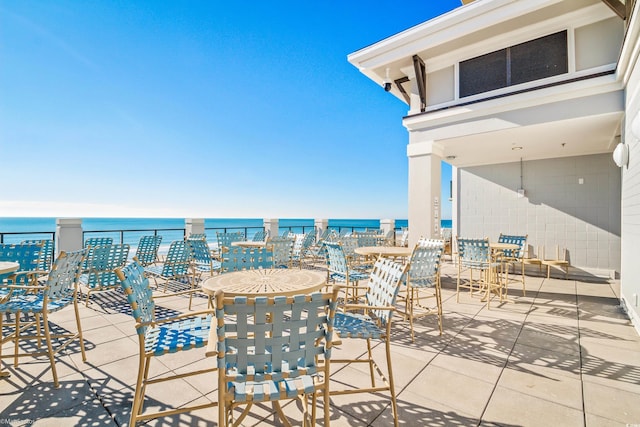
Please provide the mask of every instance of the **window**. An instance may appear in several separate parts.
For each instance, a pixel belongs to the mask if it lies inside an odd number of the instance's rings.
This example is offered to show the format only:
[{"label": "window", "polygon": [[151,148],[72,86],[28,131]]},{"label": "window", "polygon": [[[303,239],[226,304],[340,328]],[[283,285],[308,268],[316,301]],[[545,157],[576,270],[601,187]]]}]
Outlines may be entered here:
[{"label": "window", "polygon": [[568,72],[567,31],[563,31],[464,61],[459,63],[459,82],[460,98],[497,89],[561,74]]}]

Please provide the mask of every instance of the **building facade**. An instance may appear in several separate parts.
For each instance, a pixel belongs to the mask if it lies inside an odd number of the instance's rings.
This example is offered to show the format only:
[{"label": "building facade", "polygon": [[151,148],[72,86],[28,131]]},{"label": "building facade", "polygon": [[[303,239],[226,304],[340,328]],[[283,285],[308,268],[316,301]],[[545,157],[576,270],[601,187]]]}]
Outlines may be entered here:
[{"label": "building facade", "polygon": [[[439,236],[440,168],[442,160],[453,165],[453,234],[468,237],[488,237],[495,241],[500,233],[527,235],[530,254],[547,258],[566,257],[574,274],[620,278],[622,303],[638,326],[639,266],[633,265],[640,235],[640,188],[639,159],[640,117],[637,122],[638,135],[634,136],[632,124],[640,109],[640,73],[637,69],[638,43],[637,3],[614,0],[477,0],[353,53],[348,58],[361,72],[407,103],[409,110],[402,122],[408,131],[409,200],[408,215],[411,239]],[[618,167],[611,155],[620,143],[619,152],[629,151],[628,164]]]}]

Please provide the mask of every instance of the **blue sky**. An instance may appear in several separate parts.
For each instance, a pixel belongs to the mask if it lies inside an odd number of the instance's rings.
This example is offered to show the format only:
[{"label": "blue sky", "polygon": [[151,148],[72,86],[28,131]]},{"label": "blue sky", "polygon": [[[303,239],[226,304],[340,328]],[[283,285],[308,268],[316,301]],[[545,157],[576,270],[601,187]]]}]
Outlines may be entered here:
[{"label": "blue sky", "polygon": [[[404,1],[401,6],[387,2],[302,2],[298,1],[248,2],[194,1],[57,1],[1,0],[0,5],[0,137],[1,179],[0,216],[73,216],[349,218],[407,218],[407,133],[401,122],[409,107],[383,90],[348,63],[346,55],[459,6],[461,1]],[[443,200],[448,201],[450,169],[444,167]],[[443,203],[443,218],[450,218],[450,203]]]}]

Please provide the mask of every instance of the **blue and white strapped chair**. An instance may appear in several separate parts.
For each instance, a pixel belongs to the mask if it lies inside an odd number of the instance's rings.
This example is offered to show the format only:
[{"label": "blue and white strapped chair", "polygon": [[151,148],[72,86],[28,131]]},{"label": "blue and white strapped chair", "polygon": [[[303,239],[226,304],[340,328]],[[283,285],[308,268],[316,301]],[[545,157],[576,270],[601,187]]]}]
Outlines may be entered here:
[{"label": "blue and white strapped chair", "polygon": [[296,262],[301,269],[303,267],[303,263],[308,262],[313,260],[313,254],[311,251],[315,241],[315,233],[313,230],[302,235],[297,235],[294,244],[292,254],[292,261],[294,265]]},{"label": "blue and white strapped chair", "polygon": [[188,241],[192,252],[192,267],[194,271],[194,278],[197,280],[202,280],[203,275],[211,276],[216,272],[220,271],[221,264],[220,261],[214,260],[211,253],[211,250],[208,244],[205,240],[193,240],[189,239]]},{"label": "blue and white strapped chair", "polygon": [[162,241],[162,235],[147,235],[140,238],[138,245],[136,249],[135,256],[138,260],[141,265],[146,266],[153,264],[158,261],[158,251]]},{"label": "blue and white strapped chair", "polygon": [[344,283],[344,298],[346,303],[353,302],[357,302],[359,298],[358,285],[359,281],[369,278],[369,272],[363,269],[352,267],[342,247],[341,243],[337,242],[328,242],[324,241],[324,246],[326,250],[327,274],[328,274],[327,281],[336,283],[337,282]]},{"label": "blue and white strapped chair", "polygon": [[80,278],[80,283],[86,288],[86,299],[85,303],[88,308],[91,293],[117,290],[120,286],[120,282],[115,273],[116,267],[123,267],[126,263],[128,257],[130,246],[127,244],[113,244],[109,245],[92,247],[90,251],[91,258],[86,262],[87,266],[87,270]]},{"label": "blue and white strapped chair", "polygon": [[273,264],[274,268],[289,268],[292,266],[293,254],[294,238],[286,237],[273,237],[267,243],[267,247],[270,247],[273,253]]},{"label": "blue and white strapped chair", "polygon": [[6,244],[0,244],[0,261],[5,261],[16,262],[20,265],[17,271],[0,275],[0,302],[4,301],[12,293],[18,292],[16,288],[12,290],[4,285],[36,285],[38,276],[48,273],[48,271],[41,270],[43,255],[42,257],[43,247],[42,242],[36,243]]},{"label": "blue and white strapped chair", "polygon": [[222,273],[235,271],[255,269],[266,269],[273,268],[273,251],[268,247],[263,247],[263,248],[231,246],[222,254],[221,269],[220,269]]},{"label": "blue and white strapped chair", "polygon": [[267,240],[268,236],[268,232],[263,229],[259,229],[253,236],[252,241],[258,242],[262,242]]},{"label": "blue and white strapped chair", "polygon": [[[57,389],[59,384],[55,363],[55,357],[57,353],[65,348],[76,338],[79,342],[83,361],[86,361],[85,351],[77,300],[78,282],[86,250],[66,253],[62,251],[55,261],[48,275],[44,284],[32,285],[9,285],[10,294],[6,300],[0,304],[0,330],[3,334],[0,344],[0,352],[5,342],[14,341],[14,355],[0,355],[0,358],[14,357],[14,367],[18,367],[18,357],[48,355],[53,377],[54,385]],[[49,314],[60,310],[70,305],[74,306],[77,333],[51,334],[48,318]],[[46,343],[47,351],[19,353],[19,340],[32,339],[43,340],[42,331]],[[13,314],[15,318],[15,327],[10,335],[4,336],[3,321],[6,314]],[[21,335],[25,331],[36,326],[36,335]],[[20,322],[21,315],[27,315],[28,322]],[[57,346],[54,350],[54,341]],[[1,376],[7,376],[5,372]]]},{"label": "blue and white strapped chair", "polygon": [[165,285],[164,290],[166,292],[170,283],[179,284],[187,284],[190,290],[192,288],[191,277],[191,267],[192,253],[191,248],[188,242],[184,240],[176,240],[171,243],[164,262],[151,265],[145,267],[145,271],[153,280],[157,287],[159,281],[163,281]]},{"label": "blue and white strapped chair", "polygon": [[[394,425],[398,426],[398,415],[393,376],[390,344],[391,322],[399,287],[409,264],[403,264],[390,259],[381,257],[375,262],[366,287],[365,304],[345,305],[346,312],[336,312],[334,328],[341,340],[350,339],[361,339],[366,340],[367,348],[367,358],[345,359],[332,358],[332,363],[344,364],[365,363],[369,365],[371,387],[347,388],[340,390],[331,390],[330,394],[335,395],[361,393],[377,393],[383,391],[389,391],[391,397]],[[371,340],[379,340],[384,342],[386,355],[387,375],[385,376],[373,358]],[[376,386],[375,371],[384,384]]]},{"label": "blue and white strapped chair", "polygon": [[[522,293],[524,297],[526,295],[525,282],[525,255],[527,247],[527,239],[528,235],[505,235],[501,233],[498,240],[499,243],[509,243],[518,245],[518,250],[502,250],[502,261],[507,264],[514,266],[514,274],[515,272],[515,266],[519,264],[521,271]],[[508,288],[508,284],[509,280],[508,275],[509,269],[507,268],[506,272],[507,274],[506,278],[505,295]]]},{"label": "blue and white strapped chair", "polygon": [[[461,288],[468,288],[471,296],[475,290],[483,293],[487,303],[487,308],[490,309],[491,295],[495,293],[499,296],[500,302],[504,300],[503,287],[498,272],[501,266],[501,262],[495,261],[492,256],[488,238],[482,239],[469,239],[457,237],[458,273],[456,295],[456,302],[459,302],[459,294]],[[463,269],[469,269],[469,280],[465,282],[461,278]],[[479,274],[479,278],[475,280],[473,274],[476,270]]]},{"label": "blue and white strapped chair", "polygon": [[129,426],[134,427],[137,421],[145,420],[187,412],[210,407],[217,406],[217,402],[147,413],[143,413],[144,399],[147,385],[155,384],[191,376],[211,373],[217,369],[213,367],[185,373],[148,379],[149,369],[152,359],[172,353],[177,353],[207,346],[212,321],[214,314],[213,310],[206,310],[184,314],[169,318],[155,319],[155,304],[152,290],[149,285],[149,281],[144,273],[144,267],[135,260],[123,268],[115,269],[132,311],[132,315],[136,322],[135,326],[139,343],[139,358],[138,371],[135,391],[133,397]]},{"label": "blue and white strapped chair", "polygon": [[83,272],[86,272],[88,269],[88,264],[92,257],[92,252],[94,247],[99,246],[105,246],[113,244],[113,237],[93,237],[85,240],[84,244],[84,248],[88,249],[82,268]]},{"label": "blue and white strapped chair", "polygon": [[[411,338],[414,343],[414,319],[428,315],[435,314],[438,319],[439,332],[442,336],[442,305],[440,275],[440,263],[443,252],[444,242],[440,240],[428,239],[420,239],[413,250],[409,262],[409,268],[406,275],[405,315],[410,322]],[[420,301],[435,298],[435,307],[425,305]]]},{"label": "blue and white strapped chair", "polygon": [[[300,398],[304,412],[303,425],[315,425],[317,396],[321,394],[324,410],[324,426],[330,425],[329,396],[330,359],[333,340],[333,327],[338,289],[334,288],[333,292],[291,296],[261,297],[225,297],[223,291],[218,291],[215,296],[217,343],[210,342],[207,356],[217,356],[218,365],[218,395],[219,411],[218,426],[240,425],[250,411],[253,403],[272,402],[284,425],[290,425],[279,403],[280,400]],[[234,421],[234,408],[244,406],[238,418]],[[310,414],[307,403],[311,396],[312,409]]]},{"label": "blue and white strapped chair", "polygon": [[40,254],[40,259],[38,265],[38,270],[45,272],[48,272],[51,268],[53,263],[54,253],[54,241],[50,239],[43,239],[41,240],[23,240],[20,244],[37,244],[42,246],[42,250]]}]

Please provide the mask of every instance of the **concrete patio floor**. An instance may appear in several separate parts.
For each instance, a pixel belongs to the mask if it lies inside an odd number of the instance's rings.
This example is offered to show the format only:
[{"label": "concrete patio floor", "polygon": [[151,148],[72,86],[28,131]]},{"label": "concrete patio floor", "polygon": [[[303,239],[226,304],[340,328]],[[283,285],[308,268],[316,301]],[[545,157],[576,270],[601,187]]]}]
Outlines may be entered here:
[{"label": "concrete patio floor", "polygon": [[[489,311],[477,296],[462,293],[458,304],[455,297],[456,269],[451,263],[443,265],[444,335],[438,336],[435,317],[426,317],[416,322],[416,342],[411,342],[408,323],[396,317],[393,336],[392,357],[401,425],[424,426],[620,426],[640,424],[640,338],[618,305],[616,282],[603,280],[566,280],[527,276],[526,298],[515,283],[510,289],[510,303],[494,303]],[[138,344],[132,319],[123,296],[118,293],[97,294],[88,308],[82,305],[81,312],[88,362],[82,363],[78,344],[73,344],[57,361],[61,387],[54,390],[48,359],[25,357],[17,369],[5,358],[2,366],[12,374],[10,378],[0,380],[0,423],[11,425],[64,426],[127,425],[137,370]],[[390,402],[387,394],[362,394],[331,397],[331,422],[337,426],[391,426]],[[148,388],[145,404],[150,407],[170,407],[216,400],[217,376],[212,374]],[[214,365],[215,360],[205,357],[203,348],[155,358],[151,376],[157,376],[170,371],[183,372]],[[217,407],[149,421],[147,425],[170,426],[216,425]],[[243,425],[280,425],[269,405],[258,405]],[[363,381],[364,375],[359,366],[333,370],[332,382],[352,385]],[[182,296],[158,301],[163,316],[187,310],[188,300]],[[365,352],[364,341],[345,339],[333,357]],[[69,308],[50,316],[56,327],[73,330],[73,310]],[[285,407],[293,422],[300,423],[299,409],[294,401]],[[379,345],[375,350],[384,366],[384,349]],[[195,308],[205,308],[206,300],[200,297]],[[3,355],[13,351],[8,344],[3,349]]]}]

